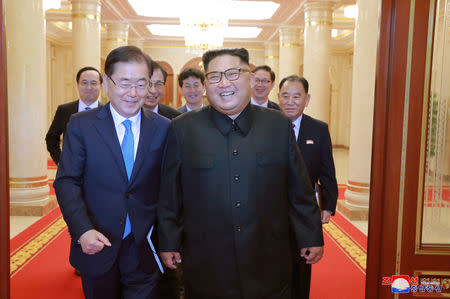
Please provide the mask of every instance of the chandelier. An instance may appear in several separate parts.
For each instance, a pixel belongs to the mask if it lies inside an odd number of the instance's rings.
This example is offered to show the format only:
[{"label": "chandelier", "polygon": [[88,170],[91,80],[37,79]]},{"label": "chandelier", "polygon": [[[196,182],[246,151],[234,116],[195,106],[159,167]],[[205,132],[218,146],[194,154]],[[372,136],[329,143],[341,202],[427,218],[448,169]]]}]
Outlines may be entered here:
[{"label": "chandelier", "polygon": [[180,22],[184,31],[185,45],[190,53],[199,53],[209,49],[219,48],[223,46],[224,35],[228,25],[228,16],[230,0],[195,0],[191,1],[185,1],[186,5],[183,14],[180,18]]}]

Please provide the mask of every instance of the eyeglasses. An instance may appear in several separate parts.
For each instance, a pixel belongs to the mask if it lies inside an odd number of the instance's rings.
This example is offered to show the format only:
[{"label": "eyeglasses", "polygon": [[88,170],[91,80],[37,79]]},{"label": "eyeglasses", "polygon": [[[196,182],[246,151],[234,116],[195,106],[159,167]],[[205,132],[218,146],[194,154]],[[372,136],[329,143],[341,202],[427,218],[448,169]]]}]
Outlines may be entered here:
[{"label": "eyeglasses", "polygon": [[271,81],[266,79],[262,79],[256,78],[254,79],[256,84],[260,84],[261,83],[263,85],[268,85]]},{"label": "eyeglasses", "polygon": [[209,83],[215,84],[220,82],[223,74],[227,80],[232,81],[238,80],[240,76],[241,72],[248,72],[251,70],[239,68],[231,68],[224,71],[225,72],[220,72],[216,71],[210,72],[205,75],[206,79]]},{"label": "eyeglasses", "polygon": [[150,90],[153,86],[154,87],[158,89],[159,88],[163,88],[164,86],[164,82],[160,81],[156,81],[158,82],[150,82],[148,83],[148,87]]},{"label": "eyeglasses", "polygon": [[111,77],[107,75],[108,78],[113,82],[115,86],[119,87],[122,91],[130,91],[132,88],[133,86],[138,92],[146,91],[148,86],[149,86],[149,82],[145,80],[141,80],[136,84],[131,84],[130,82],[126,81],[122,81],[117,84],[115,82]]},{"label": "eyeglasses", "polygon": [[99,85],[99,82],[95,81],[87,81],[83,80],[83,82],[82,80],[80,84],[82,87],[86,87],[90,86],[95,88],[96,87]]}]

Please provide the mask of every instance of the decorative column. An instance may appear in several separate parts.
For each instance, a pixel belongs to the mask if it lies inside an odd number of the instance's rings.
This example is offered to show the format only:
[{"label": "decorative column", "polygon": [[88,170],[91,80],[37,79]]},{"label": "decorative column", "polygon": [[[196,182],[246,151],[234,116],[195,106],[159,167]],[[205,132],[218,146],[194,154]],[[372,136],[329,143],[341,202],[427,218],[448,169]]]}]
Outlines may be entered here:
[{"label": "decorative column", "polygon": [[301,49],[300,38],[302,33],[301,28],[295,27],[281,27],[279,31],[280,40],[279,59],[279,79],[283,78],[290,75],[297,74],[298,76],[300,70],[302,53],[301,54]]},{"label": "decorative column", "polygon": [[100,21],[100,13],[101,7],[100,0],[72,0],[72,45],[73,64],[74,76],[80,68],[87,66],[91,66],[100,70],[101,61],[100,58],[101,37],[100,32],[101,28]]},{"label": "decorative column", "polygon": [[276,75],[274,87],[271,92],[270,91],[269,98],[270,100],[278,103],[278,83],[280,80],[279,75],[278,77],[279,71],[279,47],[278,43],[272,42],[267,42],[269,43],[265,43],[264,62],[266,65],[270,66],[273,71]]},{"label": "decorative column", "polygon": [[348,218],[356,220],[364,220],[368,218],[370,176],[371,168],[372,139],[373,121],[375,79],[378,26],[378,1],[358,1],[358,16],[356,21],[353,66],[352,97],[351,122],[350,133],[348,187],[345,193],[345,202],[339,207]]},{"label": "decorative column", "polygon": [[56,199],[49,200],[49,189],[47,173],[47,154],[45,144],[45,134],[47,129],[46,92],[46,47],[45,24],[42,0],[35,0],[31,6],[28,0],[9,0],[4,2],[6,10],[5,17],[7,57],[8,107],[9,132],[10,215],[44,215],[56,206]]},{"label": "decorative column", "polygon": [[118,47],[124,46],[128,45],[128,38],[129,24],[127,23],[108,23],[107,25],[106,23],[107,36],[105,45],[104,49],[105,57],[113,50]]},{"label": "decorative column", "polygon": [[330,119],[330,80],[329,76],[330,58],[330,46],[333,9],[334,2],[320,1],[308,1],[305,5],[305,24],[304,57],[304,77],[309,81],[309,92],[311,95],[311,100],[307,108],[307,113],[316,118],[328,123]]}]

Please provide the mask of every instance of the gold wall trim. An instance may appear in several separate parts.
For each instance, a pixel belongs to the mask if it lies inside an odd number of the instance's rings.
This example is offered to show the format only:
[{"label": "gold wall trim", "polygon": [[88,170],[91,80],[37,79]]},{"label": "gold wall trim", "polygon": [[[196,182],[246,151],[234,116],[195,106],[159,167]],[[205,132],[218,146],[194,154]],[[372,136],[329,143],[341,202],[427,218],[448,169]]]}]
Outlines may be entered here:
[{"label": "gold wall trim", "polygon": [[350,191],[358,193],[362,193],[367,194],[369,193],[369,189],[365,188],[354,187],[349,185],[349,186],[346,188]]},{"label": "gold wall trim", "polygon": [[280,46],[283,47],[301,47],[300,43],[281,43]]},{"label": "gold wall trim", "polygon": [[306,23],[305,21],[305,26],[314,26],[323,25],[332,26],[332,22],[326,21],[307,21]]},{"label": "gold wall trim", "polygon": [[280,57],[278,56],[268,55],[270,56],[266,56],[263,58],[270,59],[277,59]]},{"label": "gold wall trim", "polygon": [[[418,182],[417,214],[416,219],[415,254],[427,254],[428,250],[421,250],[421,243],[423,214],[424,194],[424,186],[425,182],[424,178],[425,172],[425,161],[427,141],[427,135],[428,119],[427,114],[429,103],[429,85],[431,80],[430,76],[431,66],[431,60],[432,46],[434,26],[433,26],[435,15],[435,1],[430,1],[429,17],[428,24],[427,41],[426,60],[424,82],[423,108],[422,115],[422,126],[421,135],[420,156]],[[430,250],[428,254],[435,254],[437,253]],[[446,253],[450,255],[450,252]]]},{"label": "gold wall trim", "polygon": [[410,91],[411,70],[412,60],[412,55],[414,22],[415,4],[415,0],[411,0],[410,4],[409,19],[408,38],[407,59],[405,79],[405,88],[403,120],[402,141],[401,166],[400,173],[399,193],[398,212],[396,255],[395,273],[400,273],[402,241],[404,203],[405,183],[406,161],[407,145],[408,123],[409,113]]},{"label": "gold wall trim", "polygon": [[47,180],[47,176],[46,175],[44,176],[36,177],[18,178],[10,177],[9,180],[11,182],[29,182],[36,181]]},{"label": "gold wall trim", "polygon": [[119,38],[107,38],[106,41],[121,42],[127,42],[127,39]]},{"label": "gold wall trim", "polygon": [[348,180],[348,183],[355,186],[364,187],[368,187],[370,186],[369,183],[365,183],[359,182]]},{"label": "gold wall trim", "polygon": [[9,184],[10,188],[22,189],[33,188],[43,187],[48,185],[48,184],[47,180],[46,182],[27,183],[11,183]]},{"label": "gold wall trim", "polygon": [[48,40],[62,46],[67,45],[72,45],[72,43],[71,42],[67,42],[61,41],[52,37],[47,35],[46,38]]},{"label": "gold wall trim", "polygon": [[43,250],[58,236],[62,233],[67,226],[61,215],[55,221],[48,226],[35,237],[23,246],[14,252],[10,256],[10,276],[11,278],[16,274],[26,265],[30,262]]},{"label": "gold wall trim", "polygon": [[72,14],[72,18],[85,18],[94,20],[99,21],[100,21],[100,17],[98,15],[90,14]]}]

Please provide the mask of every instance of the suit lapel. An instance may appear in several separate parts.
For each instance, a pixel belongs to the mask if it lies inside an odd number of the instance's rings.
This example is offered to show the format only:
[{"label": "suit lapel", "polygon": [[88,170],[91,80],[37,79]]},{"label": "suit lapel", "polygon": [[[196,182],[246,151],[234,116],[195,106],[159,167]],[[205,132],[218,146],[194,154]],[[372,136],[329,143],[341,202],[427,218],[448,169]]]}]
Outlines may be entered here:
[{"label": "suit lapel", "polygon": [[151,112],[143,109],[141,111],[141,124],[139,140],[135,161],[133,168],[132,174],[130,179],[130,183],[133,182],[136,176],[143,164],[145,156],[148,154],[148,149],[152,141],[152,138],[155,136],[154,131],[156,130],[156,126],[154,123],[154,118]]},{"label": "suit lapel", "polygon": [[100,136],[102,136],[103,140],[111,151],[118,166],[125,180],[129,180],[128,179],[125,166],[121,150],[114,123],[110,110],[109,104],[102,106],[97,115],[98,121],[94,124]]},{"label": "suit lapel", "polygon": [[308,123],[307,118],[307,116],[303,114],[300,125],[299,133],[298,135],[297,142],[300,148],[300,150],[302,150],[304,145],[305,145],[305,133],[307,130]]}]

